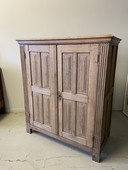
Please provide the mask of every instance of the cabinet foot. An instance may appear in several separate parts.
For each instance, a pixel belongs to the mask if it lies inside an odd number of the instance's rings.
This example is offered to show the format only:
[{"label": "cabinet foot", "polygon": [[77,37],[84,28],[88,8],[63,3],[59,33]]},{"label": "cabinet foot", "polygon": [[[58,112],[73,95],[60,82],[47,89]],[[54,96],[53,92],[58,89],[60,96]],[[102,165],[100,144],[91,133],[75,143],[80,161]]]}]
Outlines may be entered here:
[{"label": "cabinet foot", "polygon": [[31,134],[32,133],[32,129],[28,128],[26,129],[27,133]]},{"label": "cabinet foot", "polygon": [[99,163],[100,161],[101,163],[101,153],[99,152],[93,152],[92,155],[92,160]]},{"label": "cabinet foot", "polygon": [[6,114],[5,108],[1,108],[0,111],[0,113],[4,114],[5,112]]}]

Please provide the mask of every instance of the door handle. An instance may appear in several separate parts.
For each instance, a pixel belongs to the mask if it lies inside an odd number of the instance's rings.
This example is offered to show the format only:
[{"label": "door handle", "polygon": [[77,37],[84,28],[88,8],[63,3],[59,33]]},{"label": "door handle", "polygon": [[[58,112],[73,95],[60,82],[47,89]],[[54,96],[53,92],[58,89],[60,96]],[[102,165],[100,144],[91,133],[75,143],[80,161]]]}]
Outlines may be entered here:
[{"label": "door handle", "polygon": [[62,95],[60,91],[58,91],[58,99],[61,100],[62,99]]}]

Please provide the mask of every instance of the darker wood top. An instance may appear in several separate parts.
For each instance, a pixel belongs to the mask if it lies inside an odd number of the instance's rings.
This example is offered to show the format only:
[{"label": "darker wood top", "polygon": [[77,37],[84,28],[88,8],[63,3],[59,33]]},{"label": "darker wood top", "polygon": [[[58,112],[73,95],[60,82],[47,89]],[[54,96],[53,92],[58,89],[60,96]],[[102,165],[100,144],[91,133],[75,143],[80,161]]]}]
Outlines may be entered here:
[{"label": "darker wood top", "polygon": [[121,39],[114,36],[110,34],[106,35],[92,36],[80,36],[72,37],[56,38],[51,38],[35,39],[18,39],[17,41],[20,45],[27,44],[38,44],[36,45],[41,44],[39,45],[48,44],[76,44],[80,43],[78,44],[87,43],[111,43],[118,44],[121,40]]}]

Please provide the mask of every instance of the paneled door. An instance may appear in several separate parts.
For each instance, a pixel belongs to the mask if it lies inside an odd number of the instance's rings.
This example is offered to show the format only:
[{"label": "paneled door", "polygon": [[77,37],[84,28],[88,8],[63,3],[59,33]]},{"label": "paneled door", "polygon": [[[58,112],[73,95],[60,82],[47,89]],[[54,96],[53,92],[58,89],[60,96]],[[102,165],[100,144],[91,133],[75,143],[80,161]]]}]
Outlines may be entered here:
[{"label": "paneled door", "polygon": [[56,46],[52,45],[25,45],[26,63],[27,84],[28,90],[28,95],[30,118],[30,124],[45,130],[53,133],[57,133],[57,93],[56,66]]},{"label": "paneled door", "polygon": [[58,57],[58,89],[59,121],[59,134],[60,136],[81,144],[86,146],[92,147],[93,131],[94,120],[96,100],[96,87],[97,83],[98,63],[98,44],[90,45],[82,44],[80,45],[59,45],[57,49]]}]

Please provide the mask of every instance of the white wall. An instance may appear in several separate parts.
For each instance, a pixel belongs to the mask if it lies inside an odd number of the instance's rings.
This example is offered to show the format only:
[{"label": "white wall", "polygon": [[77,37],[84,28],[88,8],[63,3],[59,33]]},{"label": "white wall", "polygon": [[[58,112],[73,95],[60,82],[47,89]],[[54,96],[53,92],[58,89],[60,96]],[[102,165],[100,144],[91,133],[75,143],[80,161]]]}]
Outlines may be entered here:
[{"label": "white wall", "polygon": [[114,99],[113,110],[121,110],[123,103],[124,91],[126,76],[127,71],[128,73],[128,0],[110,0],[112,1],[104,0],[0,0],[0,66],[2,67],[5,84],[6,91],[5,92],[6,102],[6,106],[8,111],[23,111],[24,106],[23,101],[22,79],[21,72],[20,60],[19,49],[16,39],[25,38],[25,39],[32,38],[56,37],[73,36],[92,35],[99,34],[97,35],[111,33],[122,39],[119,48],[116,74],[114,95]]}]

